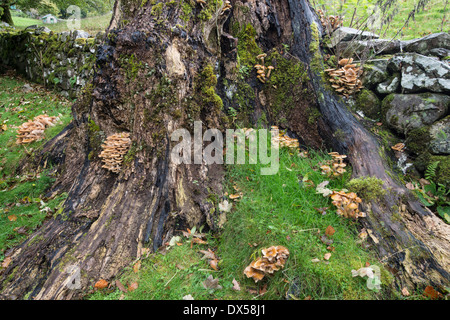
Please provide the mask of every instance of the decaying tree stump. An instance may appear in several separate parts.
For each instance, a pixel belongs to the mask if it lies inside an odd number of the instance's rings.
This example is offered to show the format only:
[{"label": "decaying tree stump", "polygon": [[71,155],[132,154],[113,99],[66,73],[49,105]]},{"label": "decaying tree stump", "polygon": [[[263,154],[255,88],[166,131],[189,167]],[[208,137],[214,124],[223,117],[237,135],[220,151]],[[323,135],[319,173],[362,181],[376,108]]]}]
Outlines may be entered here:
[{"label": "decaying tree stump", "polygon": [[[303,144],[315,147],[329,145],[342,154],[347,154],[353,168],[353,177],[374,176],[383,180],[388,192],[384,197],[364,206],[368,216],[361,220],[382,260],[395,275],[396,286],[449,286],[450,228],[425,208],[393,177],[376,140],[347,109],[343,101],[324,85],[321,75],[323,68],[319,45],[321,30],[319,21],[307,0],[232,1],[230,9],[224,10],[222,2],[212,1],[202,4],[192,1],[147,3],[143,6],[135,1],[117,1],[108,35],[98,51],[95,77],[73,108],[74,119],[69,128],[45,147],[47,157],[55,156],[60,164],[61,175],[51,190],[69,192],[63,212],[47,222],[15,250],[10,264],[0,277],[0,296],[5,299],[79,299],[86,288],[100,279],[112,279],[117,272],[140,256],[143,246],[156,250],[177,230],[205,224],[213,231],[217,226],[217,215],[212,195],[221,195],[223,171],[222,165],[191,164],[175,165],[170,160],[170,152],[175,143],[170,141],[171,132],[182,127],[192,131],[194,121],[201,120],[206,127],[223,130],[233,124],[224,111],[234,108],[250,122],[266,117],[267,123],[282,126],[297,135]],[[122,132],[130,133],[132,144],[118,175],[103,168],[100,157],[101,144],[108,136]],[[256,79],[256,70],[250,69],[244,77],[240,67],[254,63],[254,53],[267,53],[266,63],[273,63],[275,69],[269,86]],[[73,269],[80,270],[81,280],[78,289],[68,284]],[[401,221],[392,219],[394,212],[402,215]],[[407,208],[399,212],[393,208]]]}]

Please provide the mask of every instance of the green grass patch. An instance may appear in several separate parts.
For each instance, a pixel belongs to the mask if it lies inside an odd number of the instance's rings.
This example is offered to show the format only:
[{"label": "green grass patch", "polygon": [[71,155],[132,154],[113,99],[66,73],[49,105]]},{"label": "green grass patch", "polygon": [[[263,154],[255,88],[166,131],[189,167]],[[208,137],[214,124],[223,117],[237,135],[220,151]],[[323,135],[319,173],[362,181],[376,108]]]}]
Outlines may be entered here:
[{"label": "green grass patch", "polygon": [[[0,127],[7,130],[0,130],[0,262],[4,257],[4,250],[19,244],[53,212],[64,199],[66,195],[55,195],[50,200],[44,197],[45,192],[55,181],[49,162],[46,170],[39,170],[29,173],[23,172],[17,176],[16,169],[22,159],[31,156],[41,148],[45,142],[52,138],[64,128],[71,120],[70,102],[61,96],[53,92],[45,90],[42,86],[33,85],[33,91],[25,91],[23,86],[27,83],[18,77],[5,75],[0,77]],[[17,127],[40,114],[59,117],[58,124],[46,130],[44,139],[25,146],[16,144]]]},{"label": "green grass patch", "polygon": [[[374,31],[384,38],[392,38],[399,32],[398,38],[404,40],[408,40],[425,36],[432,33],[445,32],[450,32],[448,21],[448,6],[444,12],[444,1],[440,0],[430,0],[423,10],[415,14],[415,20],[411,19],[408,26],[404,26],[405,22],[417,1],[411,0],[405,0],[398,3],[397,10],[391,10],[388,15],[392,15],[392,20],[387,29],[386,35],[383,35],[385,27],[382,32],[376,29]],[[343,2],[339,1],[315,0],[313,2],[316,8],[325,8],[327,15],[339,15],[345,17],[344,22],[344,26],[349,26],[353,18],[353,22],[363,21],[373,10],[376,1],[368,0],[352,0]],[[445,13],[447,19],[442,23]]]}]

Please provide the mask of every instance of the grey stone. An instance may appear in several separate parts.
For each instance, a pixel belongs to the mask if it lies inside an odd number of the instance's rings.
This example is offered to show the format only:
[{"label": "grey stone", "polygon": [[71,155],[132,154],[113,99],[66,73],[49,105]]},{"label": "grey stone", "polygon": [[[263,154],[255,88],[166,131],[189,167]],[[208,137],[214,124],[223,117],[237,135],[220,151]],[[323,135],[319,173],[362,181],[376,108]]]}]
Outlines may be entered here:
[{"label": "grey stone", "polygon": [[376,94],[369,90],[364,89],[357,94],[356,98],[355,109],[362,112],[364,116],[373,119],[378,119],[380,116],[381,107],[381,103],[379,99]]},{"label": "grey stone", "polygon": [[434,154],[450,154],[450,116],[448,116],[441,120],[436,122],[431,125],[429,130],[431,138],[430,145],[430,151]]},{"label": "grey stone", "polygon": [[327,45],[330,47],[335,47],[341,42],[345,42],[354,40],[377,39],[379,38],[379,36],[373,33],[352,28],[346,27],[340,27],[333,32],[330,38],[331,42]]},{"label": "grey stone", "polygon": [[73,41],[74,40],[81,38],[89,38],[91,37],[89,33],[83,30],[75,30],[72,34]]},{"label": "grey stone", "polygon": [[345,40],[341,40],[338,44],[334,44],[343,55],[350,56],[356,53],[356,54],[360,55],[365,52],[376,52],[377,55],[382,54],[393,54],[405,52],[413,52],[426,55],[432,54],[432,50],[437,48],[450,50],[450,34],[443,32],[429,35],[422,38],[404,41],[399,40],[381,39],[373,37],[374,38],[364,39],[358,38],[352,41]]},{"label": "grey stone", "polygon": [[429,51],[429,54],[437,57],[442,58],[450,56],[450,49],[440,48],[434,48]]},{"label": "grey stone", "polygon": [[442,93],[450,92],[450,67],[447,63],[440,61],[436,58],[429,57],[414,53],[396,54],[389,62],[387,68],[389,72],[401,72],[401,86],[404,92],[409,93],[429,91],[433,92]]},{"label": "grey stone", "polygon": [[397,92],[398,89],[400,84],[400,76],[398,75],[394,75],[387,80],[383,82],[378,84],[376,88],[376,92],[383,95],[389,94]]},{"label": "grey stone", "polygon": [[437,33],[426,36],[422,38],[405,41],[403,52],[413,52],[426,55],[429,54],[430,50],[437,48],[442,48],[450,50],[450,35],[447,32]]},{"label": "grey stone", "polygon": [[392,94],[387,96],[382,103],[382,108],[387,125],[398,133],[405,135],[412,130],[428,125],[432,124],[446,115],[450,106],[450,96],[442,94],[426,93],[421,94]]},{"label": "grey stone", "polygon": [[379,59],[381,60],[370,61],[365,64],[363,68],[364,72],[362,77],[363,85],[368,88],[374,88],[380,83],[386,80],[388,77],[387,69],[388,59]]}]

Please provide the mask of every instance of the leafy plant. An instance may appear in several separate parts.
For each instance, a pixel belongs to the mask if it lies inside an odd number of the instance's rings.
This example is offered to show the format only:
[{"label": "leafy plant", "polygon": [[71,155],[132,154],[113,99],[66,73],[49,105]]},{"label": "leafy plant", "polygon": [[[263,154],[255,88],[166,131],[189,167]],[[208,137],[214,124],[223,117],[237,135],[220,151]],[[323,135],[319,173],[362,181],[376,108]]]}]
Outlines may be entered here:
[{"label": "leafy plant", "polygon": [[424,176],[426,180],[428,180],[429,184],[425,184],[422,189],[415,189],[420,200],[422,204],[433,209],[443,218],[446,223],[450,224],[450,200],[449,202],[450,189],[443,184],[437,183],[433,180],[436,176],[436,171],[440,161],[436,161],[430,164],[429,164],[425,171]]}]

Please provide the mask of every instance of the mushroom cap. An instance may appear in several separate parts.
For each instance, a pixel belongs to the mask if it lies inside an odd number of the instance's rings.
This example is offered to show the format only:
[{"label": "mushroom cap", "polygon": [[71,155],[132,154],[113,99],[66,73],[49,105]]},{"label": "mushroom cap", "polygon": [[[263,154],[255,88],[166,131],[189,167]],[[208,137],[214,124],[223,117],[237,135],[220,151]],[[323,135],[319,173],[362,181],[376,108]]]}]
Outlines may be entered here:
[{"label": "mushroom cap", "polygon": [[259,59],[264,58],[268,55],[265,53],[261,54],[256,57]]}]

